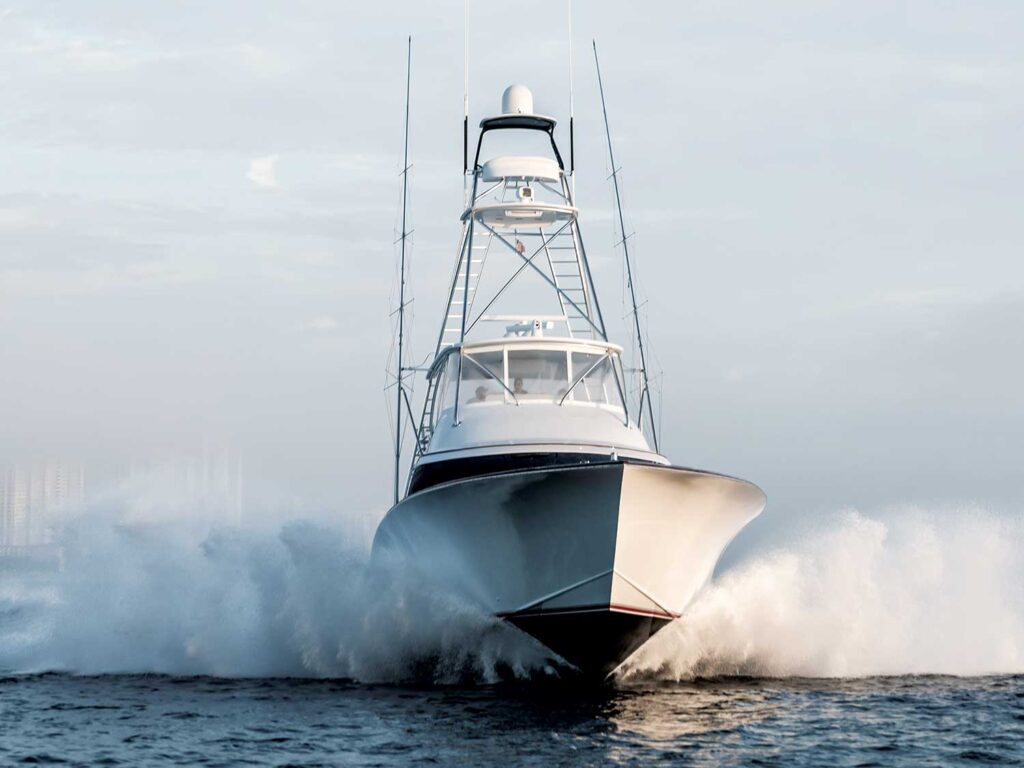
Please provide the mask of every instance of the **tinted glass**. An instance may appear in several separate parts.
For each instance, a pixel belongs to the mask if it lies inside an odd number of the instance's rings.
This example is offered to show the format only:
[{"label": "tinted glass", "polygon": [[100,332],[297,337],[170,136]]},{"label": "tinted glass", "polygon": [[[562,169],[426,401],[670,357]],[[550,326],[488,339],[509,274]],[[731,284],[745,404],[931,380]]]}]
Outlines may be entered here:
[{"label": "tinted glass", "polygon": [[585,376],[573,389],[571,399],[576,402],[621,405],[618,389],[615,380],[611,358],[607,355],[601,354],[572,352],[573,381],[586,372]]},{"label": "tinted glass", "polygon": [[568,364],[566,351],[550,350],[509,349],[508,354],[508,384],[519,400],[541,399],[550,400],[559,399],[566,392],[568,385]]},{"label": "tinted glass", "polygon": [[502,385],[503,377],[503,354],[501,350],[485,352],[476,352],[472,354],[467,354],[463,366],[462,391],[462,401],[469,404],[498,401],[503,399],[505,390]]}]

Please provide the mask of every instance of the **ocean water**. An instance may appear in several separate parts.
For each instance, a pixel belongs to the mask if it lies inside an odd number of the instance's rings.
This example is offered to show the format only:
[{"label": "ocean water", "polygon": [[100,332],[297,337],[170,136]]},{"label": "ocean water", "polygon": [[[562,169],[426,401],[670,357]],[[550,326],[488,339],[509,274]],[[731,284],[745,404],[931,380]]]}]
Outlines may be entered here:
[{"label": "ocean water", "polygon": [[590,690],[541,685],[399,687],[319,680],[194,678],[155,676],[79,677],[42,674],[0,680],[0,760],[3,764],[58,763],[89,765],[349,765],[376,766],[439,765],[636,765],[669,764],[724,766],[895,766],[1012,765],[1024,762],[1024,676],[972,678],[909,677],[838,680],[725,678],[678,683],[649,683]]},{"label": "ocean water", "polygon": [[784,548],[766,550],[720,574],[685,613],[627,662],[607,686],[583,688],[559,677],[543,647],[513,628],[402,573],[375,573],[366,568],[365,528],[328,519],[218,527],[172,507],[160,511],[130,499],[91,510],[64,529],[60,568],[8,563],[0,576],[0,764],[67,762],[74,764],[465,765],[526,764],[891,765],[1020,764],[1024,756],[1024,516],[971,508],[886,510],[882,513],[839,512],[795,533]]}]

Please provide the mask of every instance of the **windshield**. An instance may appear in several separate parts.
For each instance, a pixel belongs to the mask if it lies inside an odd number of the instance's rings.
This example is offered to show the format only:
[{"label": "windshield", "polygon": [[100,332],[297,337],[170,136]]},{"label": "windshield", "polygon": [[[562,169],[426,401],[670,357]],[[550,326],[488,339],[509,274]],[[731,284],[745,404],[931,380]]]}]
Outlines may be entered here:
[{"label": "windshield", "polygon": [[572,352],[573,386],[570,398],[575,402],[621,405],[611,357],[607,354],[600,354],[581,352]]},{"label": "windshield", "polygon": [[520,348],[510,345],[499,349],[466,351],[461,357],[461,380],[459,375],[460,355],[454,349],[441,370],[433,410],[433,423],[456,407],[457,398],[459,409],[479,406],[549,404],[565,406],[582,406],[623,408],[614,352],[603,350],[582,351],[563,349]]},{"label": "windshield", "polygon": [[464,402],[469,403],[496,402],[502,400],[505,393],[503,372],[504,364],[502,350],[479,352],[464,355],[464,360],[462,380],[462,390],[465,394]]},{"label": "windshield", "polygon": [[566,393],[569,384],[568,375],[568,353],[564,350],[509,349],[508,354],[508,384],[517,399],[554,401]]}]

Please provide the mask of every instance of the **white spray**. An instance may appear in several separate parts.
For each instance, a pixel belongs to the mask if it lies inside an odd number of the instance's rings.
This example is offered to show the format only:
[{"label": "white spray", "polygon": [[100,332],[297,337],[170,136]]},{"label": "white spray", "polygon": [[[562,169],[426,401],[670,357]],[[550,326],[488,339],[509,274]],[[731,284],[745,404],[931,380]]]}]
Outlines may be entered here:
[{"label": "white spray", "polygon": [[344,525],[302,520],[271,527],[211,527],[184,510],[172,515],[172,506],[162,503],[156,513],[147,498],[115,504],[113,511],[95,510],[79,518],[62,533],[63,565],[59,573],[0,573],[0,670],[22,672],[60,670],[86,674],[151,672],[188,675],[348,677],[366,681],[489,681],[508,674],[525,676],[548,670],[547,654],[535,641],[463,601],[441,594],[399,573],[369,570],[361,525],[354,538]]},{"label": "white spray", "polygon": [[705,590],[682,619],[664,630],[626,664],[621,676],[625,679],[650,677],[680,679],[714,675],[857,676],[929,673],[963,675],[1024,672],[1024,516],[997,516],[978,509],[930,511],[903,508],[877,518],[850,511],[823,519],[816,531],[784,549],[760,556],[732,571]]},{"label": "white spray", "polygon": [[[376,575],[367,568],[365,526],[305,521],[245,528],[211,526],[179,505],[153,502],[160,494],[137,494],[79,517],[63,534],[64,563],[60,573],[0,572],[0,671],[64,670],[79,673],[146,672],[235,676],[337,676],[369,681],[490,681],[505,673],[521,676],[549,672],[544,650],[528,637],[461,600],[442,595],[398,572]],[[976,509],[942,513],[908,510],[875,518],[849,511],[821,521],[819,528],[787,548],[747,561],[710,586],[681,620],[662,631],[622,669],[621,679],[683,679],[701,675],[833,676],[918,673],[970,674],[1024,670],[1024,517],[996,516]]]}]

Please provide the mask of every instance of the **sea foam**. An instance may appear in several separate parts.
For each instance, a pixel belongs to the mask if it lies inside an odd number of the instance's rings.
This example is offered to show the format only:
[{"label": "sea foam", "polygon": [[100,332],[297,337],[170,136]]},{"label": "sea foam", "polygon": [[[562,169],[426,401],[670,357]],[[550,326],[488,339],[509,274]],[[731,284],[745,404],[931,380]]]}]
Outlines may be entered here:
[{"label": "sea foam", "polygon": [[625,679],[650,677],[676,679],[728,675],[836,677],[917,674],[971,675],[1024,672],[1024,517],[993,514],[977,508],[930,510],[910,507],[871,516],[850,510],[826,517],[789,546],[755,557],[720,577],[703,592],[679,621],[674,622],[629,660],[619,675]]},{"label": "sea foam", "polygon": [[275,527],[208,526],[190,514],[147,520],[130,505],[114,510],[94,510],[76,519],[62,534],[63,564],[59,571],[39,573],[38,568],[0,574],[0,671],[21,672],[63,671],[82,674],[157,673],[183,675],[332,677],[371,681],[486,682],[509,676],[524,677],[551,673],[547,652],[534,640],[462,600],[436,592],[408,573],[369,567],[366,543],[342,525],[301,519]]},{"label": "sea foam", "polygon": [[[87,674],[151,672],[188,675],[345,677],[365,681],[487,682],[510,676],[526,677],[553,673],[546,652],[535,641],[461,599],[439,593],[409,574],[368,568],[367,542],[342,522],[299,520],[268,526],[208,525],[202,515],[177,514],[171,507],[155,519],[128,499],[95,508],[71,522],[62,533],[63,566],[51,573],[0,571],[0,670],[22,672],[58,670]],[[852,511],[826,516],[784,548],[749,558],[708,586],[681,618],[661,632],[620,670],[620,680],[681,679],[712,675],[851,676],[923,673],[974,674],[1024,671],[1024,519],[975,509],[935,511],[906,509],[870,515]]]}]

